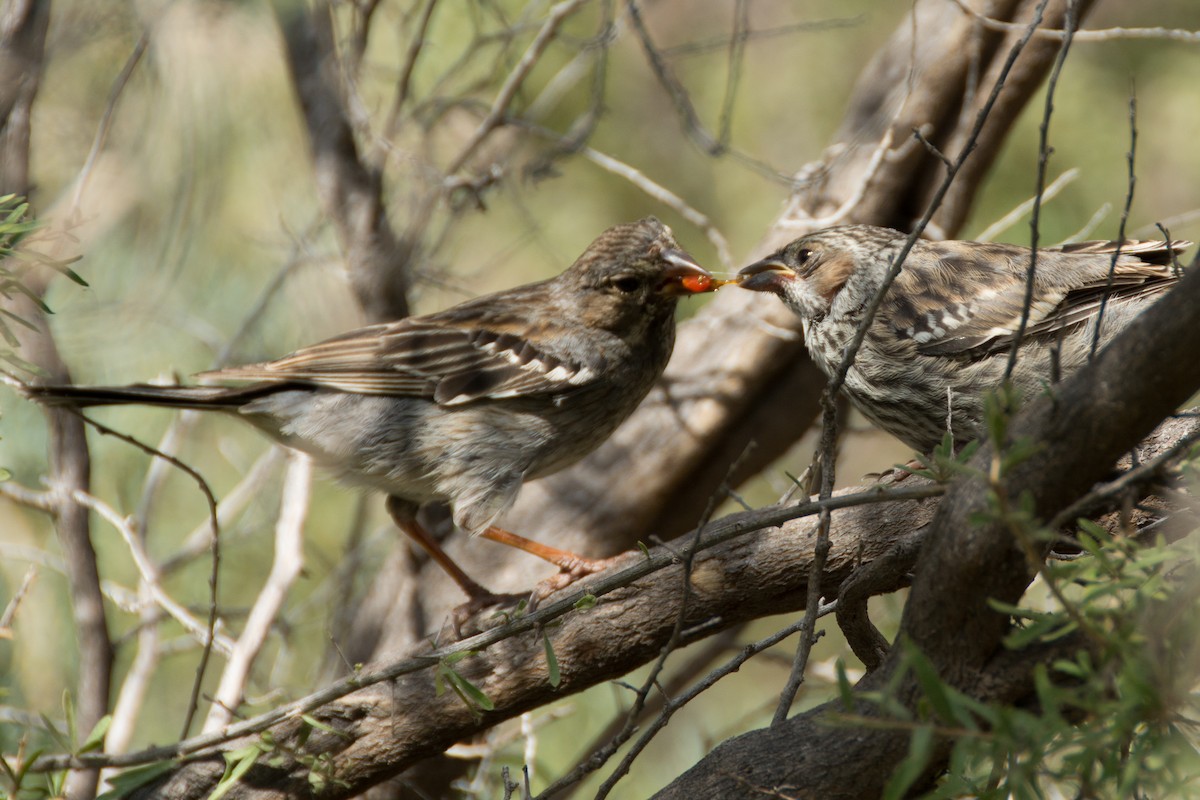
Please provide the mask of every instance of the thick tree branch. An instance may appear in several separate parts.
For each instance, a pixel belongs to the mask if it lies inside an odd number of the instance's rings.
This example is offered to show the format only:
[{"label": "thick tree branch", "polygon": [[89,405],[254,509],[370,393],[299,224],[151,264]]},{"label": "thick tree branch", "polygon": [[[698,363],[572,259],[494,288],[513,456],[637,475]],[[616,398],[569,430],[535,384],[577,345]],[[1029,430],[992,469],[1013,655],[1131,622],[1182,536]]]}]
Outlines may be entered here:
[{"label": "thick tree branch", "polygon": [[398,319],[408,315],[409,265],[414,252],[411,243],[400,239],[390,225],[382,199],[382,173],[365,165],[345,111],[329,3],[319,0],[310,11],[287,4],[277,7],[293,82],[303,111],[311,148],[318,195],[326,213],[334,223],[345,256],[352,288],[365,315],[373,322]]},{"label": "thick tree branch", "polygon": [[[53,514],[66,565],[79,647],[79,677],[73,700],[78,726],[86,736],[108,712],[113,651],[108,630],[95,553],[91,543],[88,510],[73,499],[73,493],[90,488],[90,459],[83,425],[78,417],[61,409],[46,409],[49,436],[49,480],[54,491]],[[8,0],[0,4],[0,193],[30,194],[29,179],[31,115],[40,80],[50,8],[49,0]],[[70,382],[70,376],[40,310],[26,298],[16,294],[10,299],[0,298],[0,306],[40,329],[36,332],[17,327],[22,357],[41,368],[49,381]],[[78,770],[69,775],[65,792],[74,800],[94,797],[99,775],[98,770]],[[24,277],[26,288],[39,297],[45,292],[49,269],[40,274],[29,273]]]}]

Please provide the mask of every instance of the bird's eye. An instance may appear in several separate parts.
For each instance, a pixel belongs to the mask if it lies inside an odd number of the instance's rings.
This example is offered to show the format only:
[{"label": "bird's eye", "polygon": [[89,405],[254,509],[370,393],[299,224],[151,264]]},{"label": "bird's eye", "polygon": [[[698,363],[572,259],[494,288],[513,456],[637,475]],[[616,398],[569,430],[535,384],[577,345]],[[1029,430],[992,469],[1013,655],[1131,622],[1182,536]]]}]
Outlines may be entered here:
[{"label": "bird's eye", "polygon": [[812,255],[812,251],[803,247],[802,249],[798,250],[796,254],[796,260],[798,265],[803,265],[809,260]]},{"label": "bird's eye", "polygon": [[629,275],[622,275],[614,278],[611,283],[619,291],[623,293],[633,293],[639,288],[640,282],[635,276]]}]

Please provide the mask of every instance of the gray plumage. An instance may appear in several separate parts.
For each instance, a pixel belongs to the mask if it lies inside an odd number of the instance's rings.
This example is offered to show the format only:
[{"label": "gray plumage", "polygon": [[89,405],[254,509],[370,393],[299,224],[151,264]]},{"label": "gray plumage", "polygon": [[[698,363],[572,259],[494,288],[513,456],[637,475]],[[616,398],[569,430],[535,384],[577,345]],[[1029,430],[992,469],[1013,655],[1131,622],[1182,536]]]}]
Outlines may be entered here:
[{"label": "gray plumage", "polygon": [[27,392],[40,402],[91,405],[137,403],[226,411],[242,417],[284,444],[309,453],[348,482],[381,490],[410,504],[437,499],[451,502],[457,525],[475,534],[485,529],[512,505],[523,481],[551,473],[581,458],[605,440],[639,403],[663,371],[674,345],[674,310],[679,296],[710,290],[710,276],[681,251],[670,230],[654,218],[605,230],[567,271],[554,278],[482,297],[437,313],[354,330],[270,362],[217,370],[202,377],[219,381],[251,382],[237,388],[134,385],[123,387],[34,386]]}]

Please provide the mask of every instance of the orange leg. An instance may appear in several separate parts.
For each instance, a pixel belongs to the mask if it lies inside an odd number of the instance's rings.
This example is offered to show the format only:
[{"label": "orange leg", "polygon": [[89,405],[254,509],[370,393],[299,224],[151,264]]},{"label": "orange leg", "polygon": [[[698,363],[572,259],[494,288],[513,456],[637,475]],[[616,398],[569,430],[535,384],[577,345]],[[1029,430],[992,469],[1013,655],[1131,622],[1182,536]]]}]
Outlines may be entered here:
[{"label": "orange leg", "polygon": [[427,552],[432,559],[454,580],[473,601],[485,601],[498,597],[494,594],[468,576],[441,547],[416,519],[413,508],[407,502],[390,495],[387,499],[387,509],[396,525]]},{"label": "orange leg", "polygon": [[525,551],[559,567],[561,572],[539,583],[534,591],[533,604],[566,587],[585,576],[602,571],[620,562],[626,561],[627,553],[604,559],[593,559],[531,540],[495,526],[490,526],[479,534],[481,537]]},{"label": "orange leg", "polygon": [[605,560],[593,559],[534,541],[495,526],[490,526],[479,534],[483,538],[502,544],[516,548],[556,565],[564,572],[575,574],[579,577],[604,569],[606,565]]}]

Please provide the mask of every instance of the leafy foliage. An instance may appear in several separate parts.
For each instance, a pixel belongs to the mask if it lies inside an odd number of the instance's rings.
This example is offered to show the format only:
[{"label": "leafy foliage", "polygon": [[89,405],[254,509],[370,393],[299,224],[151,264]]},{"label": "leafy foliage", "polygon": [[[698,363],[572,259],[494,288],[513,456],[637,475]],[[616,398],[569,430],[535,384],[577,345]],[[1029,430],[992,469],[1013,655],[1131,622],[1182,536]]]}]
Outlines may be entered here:
[{"label": "leafy foliage", "polygon": [[[1191,796],[1200,790],[1200,683],[1200,630],[1200,581],[1194,542],[1143,544],[1133,537],[1113,536],[1096,524],[1081,520],[1078,538],[1084,557],[1046,565],[1021,606],[992,603],[1015,621],[1005,647],[1019,651],[1076,636],[1081,645],[1070,657],[1034,667],[1035,699],[1024,705],[984,704],[956,690],[940,678],[929,661],[910,642],[903,642],[903,663],[886,690],[864,697],[882,712],[883,720],[847,715],[849,722],[911,729],[910,752],[892,776],[885,797],[905,797],[932,760],[938,736],[953,742],[951,767],[928,797],[1037,798],[1073,796],[1106,798]],[[1004,522],[1024,542],[1044,540],[1052,533],[1040,528],[1023,502],[1010,503],[998,492],[988,516]],[[911,675],[921,692],[916,713],[894,696],[894,689]],[[994,478],[1031,450],[1019,443],[1015,451],[996,457]],[[993,425],[993,437],[1003,438],[1003,423]]]},{"label": "leafy foliage", "polygon": [[[29,287],[23,278],[24,270],[32,264],[54,269],[81,286],[88,286],[87,282],[70,267],[79,257],[60,261],[19,246],[38,226],[38,222],[30,217],[28,203],[14,194],[0,196],[0,295],[9,300],[18,295],[24,295],[45,314],[53,313],[40,296]],[[5,308],[0,308],[0,336],[8,347],[0,347],[0,359],[19,369],[36,371],[35,367],[17,356],[13,349],[20,344],[13,325],[22,326],[34,331],[38,330],[33,322]]]}]

